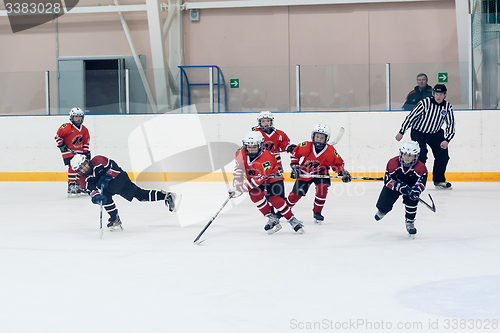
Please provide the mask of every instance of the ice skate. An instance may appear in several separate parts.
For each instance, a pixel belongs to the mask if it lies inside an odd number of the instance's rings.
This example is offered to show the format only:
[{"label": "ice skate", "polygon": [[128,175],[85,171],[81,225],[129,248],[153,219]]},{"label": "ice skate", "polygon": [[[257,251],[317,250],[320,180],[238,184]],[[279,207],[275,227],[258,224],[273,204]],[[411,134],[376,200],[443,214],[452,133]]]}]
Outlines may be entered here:
[{"label": "ice skate", "polygon": [[170,212],[176,212],[178,209],[179,208],[182,197],[182,195],[171,192],[165,192],[166,194],[165,200],[165,204],[169,209]]},{"label": "ice skate", "polygon": [[114,232],[115,231],[121,231],[123,230],[121,221],[118,214],[117,214],[115,219],[109,218],[107,226],[108,227],[110,231]]},{"label": "ice skate", "polygon": [[275,233],[279,231],[282,227],[279,222],[279,220],[273,213],[269,213],[265,215],[269,219],[267,223],[264,228],[265,231],[270,235]]},{"label": "ice skate", "polygon": [[450,182],[446,182],[446,181],[444,182],[434,182],[435,188],[438,189],[451,190],[452,188],[452,184]]},{"label": "ice skate", "polygon": [[313,219],[314,217],[314,223],[321,225],[324,220],[324,218],[321,213],[317,212],[314,212]]},{"label": "ice skate", "polygon": [[379,211],[378,210],[374,217],[376,221],[380,221],[386,214],[387,213],[383,213]]},{"label": "ice skate", "polygon": [[288,220],[288,221],[296,233],[300,233],[300,234],[304,233],[303,227],[303,223],[300,221],[294,216],[292,218]]},{"label": "ice skate", "polygon": [[68,198],[75,197],[79,196],[80,191],[81,193],[81,188],[74,182],[70,182],[72,183],[68,183],[68,185],[67,194]]},{"label": "ice skate", "polygon": [[417,232],[417,230],[414,226],[414,220],[407,220],[405,221],[407,232],[408,230],[409,237],[410,239],[414,239]]}]

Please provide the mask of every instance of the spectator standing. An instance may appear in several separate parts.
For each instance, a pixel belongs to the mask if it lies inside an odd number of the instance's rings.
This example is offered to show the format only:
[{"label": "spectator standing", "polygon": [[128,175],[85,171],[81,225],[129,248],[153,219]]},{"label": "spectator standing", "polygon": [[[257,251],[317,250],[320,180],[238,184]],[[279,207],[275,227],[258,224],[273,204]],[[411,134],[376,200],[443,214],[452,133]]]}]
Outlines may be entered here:
[{"label": "spectator standing", "polygon": [[428,83],[428,79],[427,74],[421,73],[417,75],[417,86],[408,94],[405,102],[402,107],[403,110],[407,110],[411,111],[417,105],[419,101],[429,97],[432,97],[432,93],[433,89]]}]

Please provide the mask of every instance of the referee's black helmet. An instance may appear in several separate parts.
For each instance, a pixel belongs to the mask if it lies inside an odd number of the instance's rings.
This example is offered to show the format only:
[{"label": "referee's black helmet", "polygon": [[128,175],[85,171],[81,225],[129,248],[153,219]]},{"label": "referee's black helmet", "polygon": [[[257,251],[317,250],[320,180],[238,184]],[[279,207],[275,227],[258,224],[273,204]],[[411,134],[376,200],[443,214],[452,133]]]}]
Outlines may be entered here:
[{"label": "referee's black helmet", "polygon": [[446,86],[443,84],[436,84],[433,89],[434,93],[435,92],[445,93],[446,95],[447,90]]}]

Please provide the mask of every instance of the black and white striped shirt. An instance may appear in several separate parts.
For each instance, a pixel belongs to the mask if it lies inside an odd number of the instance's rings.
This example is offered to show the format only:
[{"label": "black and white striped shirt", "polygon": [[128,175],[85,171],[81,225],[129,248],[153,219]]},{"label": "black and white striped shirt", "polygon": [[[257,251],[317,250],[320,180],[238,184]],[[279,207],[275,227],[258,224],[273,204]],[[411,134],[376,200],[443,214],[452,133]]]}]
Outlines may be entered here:
[{"label": "black and white striped shirt", "polygon": [[424,133],[433,134],[437,132],[441,129],[444,122],[446,121],[445,140],[449,142],[455,135],[455,124],[452,105],[448,102],[444,101],[439,105],[432,96],[421,100],[405,119],[399,132],[403,134],[411,127],[415,130]]}]

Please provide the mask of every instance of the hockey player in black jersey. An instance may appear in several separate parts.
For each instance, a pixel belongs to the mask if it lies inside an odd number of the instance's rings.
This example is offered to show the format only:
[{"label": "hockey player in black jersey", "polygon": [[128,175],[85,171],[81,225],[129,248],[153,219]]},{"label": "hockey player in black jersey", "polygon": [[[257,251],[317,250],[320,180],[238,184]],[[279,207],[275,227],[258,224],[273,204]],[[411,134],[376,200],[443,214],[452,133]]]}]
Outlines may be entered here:
[{"label": "hockey player in black jersey", "polygon": [[420,152],[419,144],[415,141],[406,141],[399,150],[399,155],[393,158],[388,161],[384,178],[384,185],[378,199],[376,206],[379,209],[375,215],[375,220],[379,221],[389,212],[392,210],[394,204],[401,194],[403,197],[403,202],[405,206],[405,220],[406,228],[411,239],[418,232],[414,225],[417,209],[418,200],[420,195],[424,190],[427,182],[427,167],[418,159]]},{"label": "hockey player in black jersey", "polygon": [[172,213],[178,209],[182,195],[171,192],[167,192],[162,190],[147,190],[139,187],[129,179],[128,174],[120,168],[115,161],[104,156],[97,155],[89,161],[83,154],[76,154],[71,160],[71,167],[79,174],[78,185],[90,195],[92,203],[97,204],[102,204],[110,217],[107,226],[111,231],[119,231],[123,230],[121,221],[117,209],[113,200],[113,195],[118,194],[130,202],[135,198],[140,201],[165,201],[165,204]]}]

